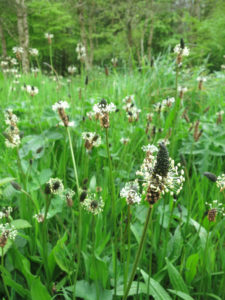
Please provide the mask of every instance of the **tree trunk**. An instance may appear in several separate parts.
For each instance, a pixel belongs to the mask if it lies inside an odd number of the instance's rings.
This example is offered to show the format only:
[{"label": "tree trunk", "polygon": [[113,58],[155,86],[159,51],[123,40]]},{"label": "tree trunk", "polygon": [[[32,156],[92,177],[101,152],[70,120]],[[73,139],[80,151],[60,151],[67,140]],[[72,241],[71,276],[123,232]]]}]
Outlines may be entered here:
[{"label": "tree trunk", "polygon": [[0,36],[1,40],[2,52],[3,57],[6,57],[7,55],[7,50],[5,37],[3,28],[2,23],[1,17],[0,19]]},{"label": "tree trunk", "polygon": [[85,26],[84,15],[83,8],[84,4],[83,2],[79,2],[77,12],[78,10],[79,21],[81,33],[80,32],[81,36],[82,43],[85,47],[86,51],[86,55],[84,60],[85,66],[86,69],[88,70],[90,66],[89,62],[87,42]]},{"label": "tree trunk", "polygon": [[152,55],[151,53],[152,49],[152,44],[154,29],[154,19],[153,4],[153,0],[151,0],[150,5],[150,27],[149,36],[147,44],[148,52],[148,58],[151,63]]},{"label": "tree trunk", "polygon": [[22,47],[24,52],[23,51],[22,58],[22,66],[24,74],[29,72],[29,34],[27,18],[27,9],[24,0],[14,0],[16,1],[17,13],[17,21],[18,33],[19,37],[20,47]]},{"label": "tree trunk", "polygon": [[196,17],[200,20],[201,15],[200,0],[195,0],[194,4],[194,8],[195,12],[194,13]]}]

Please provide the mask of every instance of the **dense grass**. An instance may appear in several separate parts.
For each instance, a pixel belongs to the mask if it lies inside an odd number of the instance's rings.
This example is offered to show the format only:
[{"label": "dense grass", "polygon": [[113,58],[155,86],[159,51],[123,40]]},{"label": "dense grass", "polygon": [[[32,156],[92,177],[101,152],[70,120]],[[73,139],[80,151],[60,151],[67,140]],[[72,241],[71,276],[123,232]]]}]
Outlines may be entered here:
[{"label": "dense grass", "polygon": [[[176,201],[171,196],[165,195],[154,205],[143,253],[130,291],[131,299],[147,299],[147,293],[157,300],[176,299],[225,299],[225,236],[224,231],[225,219],[219,214],[214,222],[209,222],[207,215],[208,208],[205,203],[216,199],[223,203],[224,195],[215,185],[203,176],[203,172],[209,171],[219,175],[225,172],[224,162],[225,142],[224,121],[220,124],[216,124],[216,113],[224,108],[225,74],[220,72],[208,75],[203,90],[199,91],[196,79],[199,74],[207,73],[204,68],[184,68],[179,72],[178,83],[189,88],[182,101],[178,96],[175,104],[165,112],[159,115],[154,110],[154,104],[166,98],[175,96],[175,63],[166,55],[158,58],[153,68],[145,67],[141,70],[110,70],[109,76],[105,76],[104,70],[98,69],[88,73],[88,85],[86,74],[78,75],[72,78],[69,84],[65,77],[57,82],[44,75],[22,75],[19,85],[14,85],[12,77],[3,77],[0,83],[1,95],[0,179],[11,177],[29,194],[33,201],[23,192],[15,190],[10,183],[1,184],[1,206],[13,206],[12,220],[23,219],[18,226],[18,235],[14,242],[4,248],[7,252],[2,261],[1,271],[11,299],[72,299],[74,278],[77,275],[76,298],[89,300],[100,299],[108,300],[113,298],[115,274],[115,264],[117,268],[117,295],[114,299],[122,299],[124,291],[123,283],[129,278],[149,205],[143,197],[141,205],[131,206],[131,220],[125,199],[120,199],[119,192],[126,182],[134,180],[146,153],[140,148],[149,143],[157,145],[157,141],[169,136],[168,151],[176,163],[181,162],[185,172],[185,182],[184,187]],[[95,192],[97,187],[103,188],[101,193],[105,206],[101,214],[94,216],[79,208],[79,192],[76,183],[67,132],[65,128],[58,126],[59,118],[50,106],[60,99],[67,100],[71,107],[67,112],[76,125],[70,130],[80,186],[87,177],[89,191]],[[62,178],[64,186],[73,189],[75,193],[73,207],[68,207],[66,201],[56,196],[51,201],[48,224],[37,223],[33,216],[37,212],[35,206],[40,209],[46,206],[45,184],[51,177]],[[92,110],[93,104],[98,102],[103,98],[114,103],[120,111],[110,114],[109,148],[112,161],[113,175],[110,171],[104,130],[100,127],[99,122],[85,118],[87,112]],[[18,125],[24,136],[19,148],[20,166],[16,149],[6,148],[3,134],[5,127],[3,111],[10,107],[19,118]],[[122,99],[131,94],[135,95],[136,105],[141,109],[140,118],[137,122],[129,123],[123,108]],[[94,131],[102,136],[102,145],[87,154],[81,134],[87,131]],[[193,134],[189,129],[198,119],[203,133],[198,141],[194,141]],[[23,83],[36,86],[39,90],[38,95],[32,97],[20,89]],[[77,273],[77,259],[79,236],[78,230],[79,214],[81,218],[81,262]],[[112,194],[112,180],[115,185],[115,210],[116,224],[113,225]],[[148,134],[145,133],[147,124],[146,115],[149,111],[155,113]],[[120,141],[121,137],[129,137],[131,142],[124,146]],[[2,283],[0,294],[7,299],[6,290]],[[186,109],[190,122],[181,117]],[[156,135],[151,135],[152,127],[156,125]],[[129,247],[131,252],[128,267],[127,262]],[[47,230],[48,243],[43,239]],[[44,253],[47,244],[47,261]],[[114,249],[116,243],[116,256]],[[204,112],[209,105],[209,110]]]}]

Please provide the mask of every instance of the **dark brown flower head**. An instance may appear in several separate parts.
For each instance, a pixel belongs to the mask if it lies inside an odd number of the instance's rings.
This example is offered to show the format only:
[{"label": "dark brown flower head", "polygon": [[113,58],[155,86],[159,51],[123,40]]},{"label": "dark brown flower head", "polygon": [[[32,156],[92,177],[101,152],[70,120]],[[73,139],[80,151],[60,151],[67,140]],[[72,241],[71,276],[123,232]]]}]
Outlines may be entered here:
[{"label": "dark brown flower head", "polygon": [[218,181],[217,180],[217,176],[214,174],[210,172],[204,172],[203,175],[205,176],[210,180],[214,182]]},{"label": "dark brown flower head", "polygon": [[61,180],[62,179],[55,178],[51,178],[46,185],[45,189],[45,193],[48,194],[61,194],[63,192],[64,188],[63,184]]},{"label": "dark brown flower head", "polygon": [[18,191],[22,190],[21,189],[21,186],[16,182],[14,181],[12,181],[10,182],[14,189]]},{"label": "dark brown flower head", "polygon": [[180,45],[181,49],[184,49],[185,48],[185,44],[183,38],[181,38],[180,41]]},{"label": "dark brown flower head", "polygon": [[46,195],[51,194],[51,190],[50,185],[48,182],[45,187],[45,194],[48,194]]},{"label": "dark brown flower head", "polygon": [[107,102],[104,98],[100,101],[99,105],[100,103],[101,107],[106,107],[107,106]]},{"label": "dark brown flower head", "polygon": [[88,182],[88,178],[84,178],[82,182],[82,185],[85,186]]},{"label": "dark brown flower head", "polygon": [[153,174],[163,176],[161,177],[166,177],[168,173],[169,169],[169,164],[170,166],[169,159],[169,154],[167,149],[164,143],[160,143],[159,146],[159,151],[158,151],[156,164],[153,171]]},{"label": "dark brown flower head", "polygon": [[209,210],[208,213],[208,219],[210,222],[214,222],[216,218],[217,214],[217,209],[213,208]]},{"label": "dark brown flower head", "polygon": [[86,199],[87,195],[87,191],[82,191],[80,195],[80,202],[82,202]]},{"label": "dark brown flower head", "polygon": [[4,248],[6,244],[8,239],[5,235],[1,235],[0,238],[0,247],[3,248]]},{"label": "dark brown flower head", "polygon": [[90,204],[90,205],[92,209],[96,209],[98,206],[98,202],[96,200],[92,200]]}]

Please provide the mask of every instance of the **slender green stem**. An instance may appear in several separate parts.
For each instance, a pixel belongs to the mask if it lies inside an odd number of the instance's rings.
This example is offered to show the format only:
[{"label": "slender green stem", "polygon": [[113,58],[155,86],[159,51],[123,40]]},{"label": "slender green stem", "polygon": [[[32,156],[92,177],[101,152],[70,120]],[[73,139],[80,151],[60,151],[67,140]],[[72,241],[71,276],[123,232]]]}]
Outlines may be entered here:
[{"label": "slender green stem", "polygon": [[163,256],[162,264],[164,263],[164,259],[166,255],[166,250],[168,249],[167,245],[168,245],[169,236],[170,226],[172,219],[175,206],[174,203],[175,203],[173,199],[172,206],[172,208],[170,213],[168,225],[166,232],[165,242],[165,246],[163,250],[163,253],[162,258]]},{"label": "slender green stem", "polygon": [[[21,161],[19,153],[19,149],[17,147],[17,162],[19,173],[19,177],[22,183],[22,185],[24,189],[25,191],[26,189],[26,175],[23,170]],[[26,205],[26,200],[25,202],[24,196],[21,200],[20,206],[21,210],[21,214],[22,218],[26,218],[28,209],[26,208],[28,207],[30,207]]]},{"label": "slender green stem", "polygon": [[[202,275],[201,279],[200,290],[203,291],[204,295],[203,293],[203,299],[209,299],[208,298],[208,297],[206,298],[206,289],[208,280],[205,280],[209,278],[207,277],[206,277],[208,273],[207,270],[207,253],[209,238],[209,233],[210,233],[208,229],[207,234],[205,245],[203,258],[202,271]],[[205,284],[204,285],[203,287],[203,282],[204,283],[207,283]]]},{"label": "slender green stem", "polygon": [[132,272],[127,286],[126,289],[125,293],[123,297],[123,300],[126,300],[128,296],[133,280],[137,269],[138,265],[142,252],[146,235],[150,219],[152,209],[151,205],[148,210],[147,216],[146,219],[143,230],[139,246],[137,252],[136,256],[132,270]]},{"label": "slender green stem", "polygon": [[178,64],[176,64],[176,74],[175,87],[176,91],[175,89],[175,99],[177,99],[178,87],[178,79],[179,73]]},{"label": "slender green stem", "polygon": [[47,197],[46,200],[45,211],[44,215],[44,219],[42,228],[43,244],[43,258],[45,273],[46,271],[47,282],[49,285],[50,273],[49,275],[48,260],[48,245],[47,247],[48,239],[48,231],[47,220],[47,216],[49,208],[51,201],[52,200]]},{"label": "slender green stem", "polygon": [[[10,300],[10,297],[8,289],[6,284],[5,283],[3,272],[2,270],[2,277],[3,285],[7,295],[8,300]],[[3,270],[4,267],[4,249],[5,248],[1,247],[2,250],[1,251],[2,256],[1,257],[1,264]]]},{"label": "slender green stem", "polygon": [[[152,272],[152,251],[150,251],[149,266],[149,274],[147,288],[147,295],[149,299],[150,289],[150,280]],[[153,247],[153,226],[152,219],[154,207],[153,205],[150,217],[150,222],[151,238],[151,247]]]},{"label": "slender green stem", "polygon": [[50,61],[50,63],[53,70],[53,66],[52,53],[52,44],[50,44],[49,47]]},{"label": "slender green stem", "polygon": [[67,132],[69,140],[69,142],[71,153],[72,160],[74,172],[76,183],[78,195],[79,195],[80,190],[79,189],[79,185],[78,174],[76,164],[74,153],[72,143],[70,132],[69,128],[67,126]]},{"label": "slender green stem", "polygon": [[114,233],[114,249],[115,253],[114,272],[114,294],[116,297],[117,291],[117,237],[116,233],[117,229],[116,224],[116,211],[115,192],[115,187],[113,174],[112,163],[109,147],[108,130],[108,128],[107,127],[105,131],[106,133],[106,143],[108,159],[109,167],[110,184],[111,194],[112,213],[112,218]]},{"label": "slender green stem", "polygon": [[[76,299],[76,284],[78,276],[80,266],[81,258],[81,245],[82,225],[82,221],[81,208],[79,198],[80,194],[80,190],[78,176],[75,158],[73,149],[71,137],[70,132],[68,126],[67,128],[67,133],[68,135],[70,148],[73,166],[75,179],[77,188],[78,200],[78,212],[79,210],[78,219],[78,242],[77,261],[77,267],[74,278],[74,279],[73,300]],[[74,241],[74,250],[76,247],[76,241]],[[72,256],[73,261],[72,262],[73,264],[74,260],[74,256]],[[74,226],[74,224],[71,225]],[[73,236],[72,239],[73,241]]]},{"label": "slender green stem", "polygon": [[126,290],[127,282],[127,276],[129,271],[130,259],[130,245],[131,239],[130,222],[131,216],[130,205],[128,205],[127,216],[127,239],[128,245],[127,256],[126,269],[124,273],[125,273],[124,278],[124,291]]}]

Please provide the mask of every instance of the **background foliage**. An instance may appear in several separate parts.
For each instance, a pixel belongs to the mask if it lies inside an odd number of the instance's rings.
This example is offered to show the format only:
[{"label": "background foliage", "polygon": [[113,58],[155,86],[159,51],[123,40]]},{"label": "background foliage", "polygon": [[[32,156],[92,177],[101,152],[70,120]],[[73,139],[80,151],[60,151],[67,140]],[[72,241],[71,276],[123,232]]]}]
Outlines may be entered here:
[{"label": "background foliage", "polygon": [[[224,23],[225,5],[224,0],[181,0],[177,1],[151,0],[120,1],[114,0],[107,1],[97,0],[92,1],[88,0],[78,1],[68,0],[64,1],[42,0],[30,0],[25,2],[28,9],[28,17],[30,40],[30,47],[39,49],[42,62],[48,61],[48,46],[44,37],[44,32],[52,32],[55,37],[53,42],[54,46],[53,61],[58,71],[63,72],[69,64],[77,64],[75,49],[77,43],[81,41],[86,45],[91,65],[96,64],[100,65],[109,64],[112,57],[118,57],[120,62],[129,61],[141,66],[145,57],[156,57],[161,53],[176,44],[182,36],[193,52],[191,64],[200,64],[202,59],[207,58],[209,70],[219,69],[223,61],[222,57],[225,52],[224,35]],[[1,0],[0,4],[1,10],[1,22],[6,40],[8,55],[12,54],[12,47],[18,45],[16,10],[14,0]]]}]

